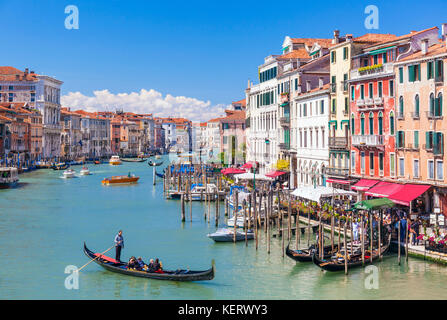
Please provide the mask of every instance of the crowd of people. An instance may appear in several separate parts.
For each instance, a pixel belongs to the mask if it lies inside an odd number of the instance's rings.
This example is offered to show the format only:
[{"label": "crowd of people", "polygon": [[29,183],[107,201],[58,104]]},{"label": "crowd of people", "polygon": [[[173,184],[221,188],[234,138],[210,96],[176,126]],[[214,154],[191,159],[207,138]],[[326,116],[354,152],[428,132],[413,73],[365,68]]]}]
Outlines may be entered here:
[{"label": "crowd of people", "polygon": [[152,273],[163,273],[162,263],[161,262],[157,257],[154,261],[154,259],[150,259],[149,264],[146,264],[142,259],[142,257],[135,258],[133,255],[129,260],[127,267],[129,269],[133,269],[139,271],[144,271]]}]

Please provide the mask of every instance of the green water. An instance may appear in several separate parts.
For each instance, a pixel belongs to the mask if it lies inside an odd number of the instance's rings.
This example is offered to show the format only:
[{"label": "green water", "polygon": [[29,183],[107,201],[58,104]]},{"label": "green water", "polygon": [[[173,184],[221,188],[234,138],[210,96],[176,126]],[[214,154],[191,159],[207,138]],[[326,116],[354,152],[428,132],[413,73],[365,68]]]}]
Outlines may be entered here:
[{"label": "green water", "polygon": [[[203,219],[204,207],[198,202],[193,203],[192,223],[189,219],[189,204],[187,204],[187,222],[182,224],[180,218],[180,202],[164,200],[162,196],[163,189],[160,178],[156,187],[152,186],[152,169],[145,163],[126,163],[121,166],[89,165],[93,175],[71,179],[62,179],[60,171],[42,170],[20,175],[21,183],[19,188],[0,191],[0,240],[1,246],[0,299],[417,299],[447,299],[447,267],[412,258],[398,266],[396,256],[385,258],[383,262],[377,264],[379,289],[366,289],[365,280],[369,275],[361,268],[352,270],[349,274],[323,272],[311,263],[297,263],[281,255],[281,239],[272,238],[271,255],[267,254],[265,236],[262,231],[257,252],[252,240],[246,248],[244,243],[226,243],[216,244],[205,235],[215,230],[214,221],[210,224]],[[88,260],[81,251],[84,240],[92,250],[103,251],[111,246],[118,229],[124,230],[125,246],[122,255],[123,260],[132,255],[141,255],[145,259],[159,257],[167,268],[189,267],[193,269],[208,269],[213,258],[216,262],[216,275],[214,280],[190,283],[180,283],[137,278],[111,273],[92,263],[79,273],[79,290],[67,290],[63,284],[67,276],[64,272],[66,265],[83,266]],[[102,178],[112,175],[126,174],[130,171],[141,177],[137,185],[105,187],[101,185]],[[307,235],[302,235],[301,244],[307,243]],[[75,171],[79,172],[80,166],[74,166]]]}]

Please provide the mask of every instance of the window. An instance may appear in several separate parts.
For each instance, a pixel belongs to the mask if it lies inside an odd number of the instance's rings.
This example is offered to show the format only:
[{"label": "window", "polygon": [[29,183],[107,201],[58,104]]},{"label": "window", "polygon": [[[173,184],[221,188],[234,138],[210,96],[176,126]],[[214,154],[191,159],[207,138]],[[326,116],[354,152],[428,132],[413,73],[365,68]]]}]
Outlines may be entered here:
[{"label": "window", "polygon": [[413,140],[414,146],[415,148],[419,148],[419,131],[414,131],[414,135]]},{"label": "window", "polygon": [[351,100],[354,101],[355,101],[355,87],[353,86],[351,86]]},{"label": "window", "polygon": [[435,102],[435,111],[434,116],[437,117],[441,117],[442,115],[442,93],[440,93],[439,92],[438,97]]},{"label": "window", "polygon": [[419,178],[419,161],[418,159],[414,159],[413,162],[413,177],[415,178]]},{"label": "window", "polygon": [[436,60],[435,63],[435,73],[436,81],[443,81],[443,60]]},{"label": "window", "polygon": [[346,60],[347,60],[349,55],[348,53],[348,49],[349,48],[345,47],[343,49],[343,59]]},{"label": "window", "polygon": [[348,112],[349,106],[348,97],[345,97],[345,101],[344,112],[346,115]]},{"label": "window", "polygon": [[361,173],[364,174],[365,170],[365,153],[363,152],[361,152]]},{"label": "window", "polygon": [[379,153],[379,174],[382,175],[384,174],[384,153]]},{"label": "window", "polygon": [[411,65],[413,66],[408,66],[408,76],[409,80],[407,81],[412,82],[419,81],[421,80],[420,75],[420,65]]},{"label": "window", "polygon": [[360,87],[360,99],[362,99],[363,101],[364,97],[364,86],[363,83]]},{"label": "window", "polygon": [[394,97],[394,80],[389,80],[389,93],[390,97]]},{"label": "window", "polygon": [[400,67],[399,70],[399,83],[403,83],[403,67]]},{"label": "window", "polygon": [[418,118],[419,116],[419,111],[420,107],[419,102],[419,95],[417,95],[415,96],[414,107],[414,117]]},{"label": "window", "polygon": [[369,155],[369,164],[370,174],[373,175],[374,173],[374,152],[370,152]]},{"label": "window", "polygon": [[443,180],[443,161],[441,160],[437,160],[436,163],[436,179],[439,180]]},{"label": "window", "polygon": [[336,99],[332,99],[332,111],[331,111],[334,115],[336,112]]},{"label": "window", "polygon": [[365,135],[365,116],[362,112],[361,117],[361,135]]},{"label": "window", "polygon": [[400,177],[404,177],[405,173],[405,159],[403,158],[399,158],[399,175]]},{"label": "window", "polygon": [[376,65],[378,64],[378,55],[377,54],[373,56],[373,64]]},{"label": "window", "polygon": [[353,113],[351,116],[351,135],[355,135],[355,118]]},{"label": "window", "polygon": [[396,140],[396,144],[397,148],[404,148],[405,146],[405,132],[403,131],[398,131],[397,134]]},{"label": "window", "polygon": [[378,97],[380,97],[380,99],[383,95],[383,82],[379,82],[378,85]]},{"label": "window", "polygon": [[428,179],[432,179],[433,181],[434,177],[434,161],[432,160],[428,160],[428,165],[427,163],[428,167],[427,169],[428,173]]},{"label": "window", "polygon": [[369,83],[368,94],[370,99],[371,98],[372,100],[373,96],[373,83]]},{"label": "window", "polygon": [[321,100],[320,103],[320,114],[324,114],[324,100]]},{"label": "window", "polygon": [[356,159],[356,153],[357,152],[353,151],[351,153],[351,172],[353,173],[355,172],[356,162],[355,163]]},{"label": "window", "polygon": [[434,63],[433,61],[429,61],[428,63],[427,61],[427,80],[432,79],[434,79]]},{"label": "window", "polygon": [[390,174],[393,178],[395,175],[395,155],[394,153],[390,153]]},{"label": "window", "polygon": [[378,117],[378,133],[379,135],[383,135],[383,113],[381,112],[379,112]]},{"label": "window", "polygon": [[336,61],[336,53],[337,52],[333,51],[331,53],[331,63],[335,63]]},{"label": "window", "polygon": [[374,134],[374,117],[372,112],[370,112],[369,117],[369,134],[372,135]]},{"label": "window", "polygon": [[383,53],[382,57],[382,61],[384,64],[387,63],[387,53]]},{"label": "window", "polygon": [[13,93],[9,93],[8,96],[8,102],[13,102],[14,93],[13,95]]}]

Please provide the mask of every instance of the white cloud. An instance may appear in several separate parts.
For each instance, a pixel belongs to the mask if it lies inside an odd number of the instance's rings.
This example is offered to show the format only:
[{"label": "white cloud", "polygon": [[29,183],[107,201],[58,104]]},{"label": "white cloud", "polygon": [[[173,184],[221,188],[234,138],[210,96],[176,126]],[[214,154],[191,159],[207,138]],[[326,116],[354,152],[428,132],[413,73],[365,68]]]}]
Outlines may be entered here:
[{"label": "white cloud", "polygon": [[206,121],[224,115],[224,110],[230,107],[224,104],[212,105],[210,101],[203,101],[193,98],[182,96],[173,96],[169,94],[163,97],[161,93],[151,89],[149,90],[141,89],[140,92],[122,93],[114,94],[106,90],[93,91],[94,96],[87,96],[79,92],[71,92],[61,97],[62,106],[71,108],[72,110],[81,109],[91,112],[96,111],[114,111],[119,108],[126,112],[143,113],[151,113],[157,117],[183,117],[193,121]]}]

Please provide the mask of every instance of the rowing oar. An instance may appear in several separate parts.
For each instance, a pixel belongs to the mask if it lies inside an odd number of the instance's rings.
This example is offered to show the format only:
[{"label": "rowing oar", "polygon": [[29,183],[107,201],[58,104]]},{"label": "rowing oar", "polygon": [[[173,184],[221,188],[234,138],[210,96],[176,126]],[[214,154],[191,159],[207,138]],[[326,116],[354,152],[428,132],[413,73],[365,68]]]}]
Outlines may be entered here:
[{"label": "rowing oar", "polygon": [[77,272],[81,271],[83,268],[89,264],[102,256],[102,255],[110,250],[116,246],[114,245],[108,249],[100,254],[95,258],[90,261],[82,266],[82,267],[77,270]]}]

